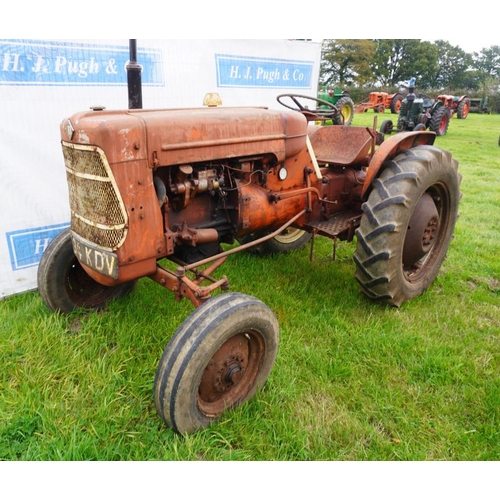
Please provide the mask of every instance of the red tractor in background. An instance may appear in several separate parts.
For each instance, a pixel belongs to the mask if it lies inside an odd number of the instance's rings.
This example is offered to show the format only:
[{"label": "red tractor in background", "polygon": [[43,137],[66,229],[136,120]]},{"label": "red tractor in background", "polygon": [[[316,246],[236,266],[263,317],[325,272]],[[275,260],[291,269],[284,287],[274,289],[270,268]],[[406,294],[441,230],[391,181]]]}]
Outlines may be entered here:
[{"label": "red tractor in background", "polygon": [[361,113],[365,112],[369,109],[373,109],[375,113],[384,113],[386,109],[390,109],[391,113],[398,114],[404,97],[402,93],[396,93],[390,94],[386,92],[371,92],[368,99],[356,105],[355,110],[356,113]]},{"label": "red tractor in background", "polygon": [[468,116],[471,106],[470,100],[466,94],[460,97],[451,95],[440,95],[435,99],[442,102],[444,106],[451,110],[452,117],[455,113],[458,119],[464,119]]}]

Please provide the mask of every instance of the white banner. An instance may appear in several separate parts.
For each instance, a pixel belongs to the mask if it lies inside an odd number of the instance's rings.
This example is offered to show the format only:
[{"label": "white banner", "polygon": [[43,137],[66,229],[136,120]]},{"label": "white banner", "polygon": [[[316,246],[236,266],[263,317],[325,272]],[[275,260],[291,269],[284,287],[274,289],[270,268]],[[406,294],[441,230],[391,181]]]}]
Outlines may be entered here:
[{"label": "white banner", "polygon": [[[108,109],[126,109],[128,105],[127,76],[125,68],[129,58],[129,40],[0,40],[0,174],[0,299],[9,295],[36,288],[36,277],[39,260],[49,241],[69,224],[69,206],[64,166],[60,144],[59,125],[64,118],[95,106],[104,106]],[[218,92],[225,106],[263,106],[280,109],[275,97],[283,92],[316,96],[321,54],[321,43],[293,40],[137,40],[137,60],[141,67],[143,109],[160,108],[201,107],[205,93]]]}]

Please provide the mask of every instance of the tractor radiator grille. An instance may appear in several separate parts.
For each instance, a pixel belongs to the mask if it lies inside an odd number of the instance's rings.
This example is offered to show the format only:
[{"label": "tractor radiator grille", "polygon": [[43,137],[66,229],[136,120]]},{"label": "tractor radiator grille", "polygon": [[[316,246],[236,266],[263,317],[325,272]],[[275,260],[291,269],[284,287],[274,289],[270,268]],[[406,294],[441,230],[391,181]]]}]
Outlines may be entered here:
[{"label": "tractor radiator grille", "polygon": [[123,244],[127,231],[127,214],[113,175],[103,151],[95,146],[79,145],[63,142],[63,151],[68,185],[71,214],[71,227],[74,232],[83,238],[107,250],[114,251]]}]

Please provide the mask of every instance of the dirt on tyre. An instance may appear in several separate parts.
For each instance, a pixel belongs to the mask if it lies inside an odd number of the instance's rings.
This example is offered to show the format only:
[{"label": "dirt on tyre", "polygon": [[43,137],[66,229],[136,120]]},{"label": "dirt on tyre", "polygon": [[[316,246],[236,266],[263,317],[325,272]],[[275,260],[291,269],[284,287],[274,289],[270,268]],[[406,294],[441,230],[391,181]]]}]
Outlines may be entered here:
[{"label": "dirt on tyre", "polygon": [[438,274],[451,242],[458,214],[461,176],[458,172],[458,161],[452,158],[450,153],[431,146],[420,146],[401,153],[392,160],[387,161],[381,174],[373,183],[373,188],[363,207],[364,212],[359,227],[356,231],[357,247],[354,256],[356,267],[355,276],[363,293],[371,299],[397,306],[422,294],[433,282]]},{"label": "dirt on tyre", "polygon": [[105,286],[97,282],[85,272],[74,254],[71,238],[71,230],[67,228],[58,234],[49,244],[42,255],[38,268],[37,283],[39,293],[45,305],[54,312],[70,313],[78,308],[93,309],[103,309],[108,302],[125,296],[132,292],[136,284],[136,280],[131,282],[112,287]]},{"label": "dirt on tyre", "polygon": [[154,385],[154,397],[157,411],[167,425],[180,434],[188,434],[207,427],[218,419],[226,410],[237,407],[250,399],[265,383],[275,362],[279,341],[279,328],[277,320],[270,308],[256,298],[238,293],[225,293],[210,299],[195,310],[181,325],[168,344],[157,369]]}]

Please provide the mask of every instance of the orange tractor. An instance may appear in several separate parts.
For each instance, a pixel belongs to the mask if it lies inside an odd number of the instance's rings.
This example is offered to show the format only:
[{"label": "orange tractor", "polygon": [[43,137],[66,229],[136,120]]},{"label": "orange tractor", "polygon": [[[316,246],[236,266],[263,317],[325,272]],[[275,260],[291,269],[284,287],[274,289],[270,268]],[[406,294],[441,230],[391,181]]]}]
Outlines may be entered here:
[{"label": "orange tractor", "polygon": [[469,98],[465,95],[458,97],[451,95],[440,95],[435,99],[442,102],[444,106],[451,110],[452,117],[455,113],[458,119],[465,119],[468,115],[471,107],[471,103]]},{"label": "orange tractor", "polygon": [[384,113],[386,109],[390,109],[391,113],[398,114],[404,97],[403,95],[399,93],[389,94],[385,92],[371,92],[368,99],[360,103],[355,106],[355,112],[360,113],[365,112],[369,109],[373,109],[375,113]]},{"label": "orange tractor", "polygon": [[[362,291],[369,299],[396,306],[425,292],[437,277],[451,242],[458,213],[461,177],[456,159],[448,152],[434,146],[435,134],[427,131],[405,132],[386,139],[373,128],[340,125],[328,127],[313,125],[315,121],[335,119],[340,111],[334,104],[307,96],[284,94],[276,98],[286,109],[212,106],[197,108],[143,110],[135,43],[130,42],[129,109],[106,111],[102,107],[68,116],[61,122],[60,135],[68,187],[71,226],[53,239],[44,251],[38,270],[38,290],[46,306],[54,312],[71,313],[77,309],[103,309],[109,301],[131,294],[138,279],[149,278],[181,300],[186,297],[195,308],[169,340],[157,368],[154,384],[154,400],[159,416],[180,435],[204,428],[217,420],[224,411],[248,401],[267,380],[278,354],[279,326],[275,313],[257,298],[230,290],[228,277],[214,274],[233,253],[259,249],[268,254],[302,248],[316,236],[351,242],[356,236],[355,277]],[[326,268],[325,279],[333,279]]]}]

